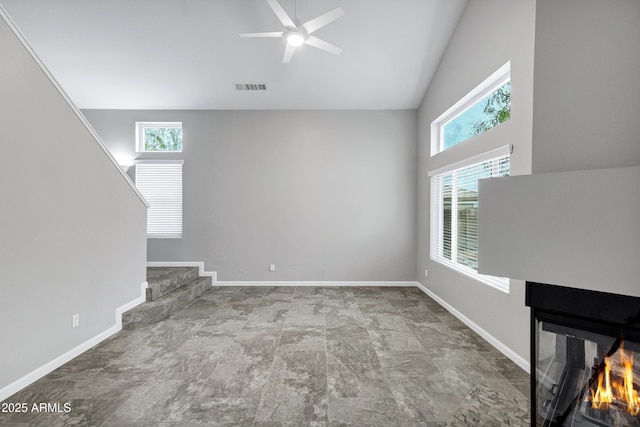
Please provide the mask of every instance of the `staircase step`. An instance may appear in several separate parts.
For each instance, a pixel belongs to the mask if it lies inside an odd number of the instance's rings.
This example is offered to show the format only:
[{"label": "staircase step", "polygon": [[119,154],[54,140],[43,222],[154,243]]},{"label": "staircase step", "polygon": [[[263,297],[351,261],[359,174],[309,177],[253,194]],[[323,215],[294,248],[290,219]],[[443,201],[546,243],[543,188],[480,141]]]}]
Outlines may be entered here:
[{"label": "staircase step", "polygon": [[158,299],[195,278],[199,276],[199,271],[198,267],[147,267],[147,277],[148,287],[146,290],[146,301],[153,301]]},{"label": "staircase step", "polygon": [[122,314],[122,321],[123,327],[128,329],[156,322],[166,318],[172,314],[181,310],[190,304],[197,298],[212,287],[212,281],[211,277],[197,277],[192,279],[165,295],[153,301],[146,302]]}]

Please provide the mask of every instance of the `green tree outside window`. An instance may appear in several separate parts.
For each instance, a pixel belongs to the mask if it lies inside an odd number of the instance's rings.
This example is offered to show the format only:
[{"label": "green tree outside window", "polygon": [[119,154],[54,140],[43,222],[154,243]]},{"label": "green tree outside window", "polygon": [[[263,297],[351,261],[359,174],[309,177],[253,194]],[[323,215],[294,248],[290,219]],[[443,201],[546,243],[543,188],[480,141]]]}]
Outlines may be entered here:
[{"label": "green tree outside window", "polygon": [[144,151],[174,151],[178,152],[182,151],[182,145],[183,135],[182,128],[175,127],[167,128],[160,128],[144,127]]}]

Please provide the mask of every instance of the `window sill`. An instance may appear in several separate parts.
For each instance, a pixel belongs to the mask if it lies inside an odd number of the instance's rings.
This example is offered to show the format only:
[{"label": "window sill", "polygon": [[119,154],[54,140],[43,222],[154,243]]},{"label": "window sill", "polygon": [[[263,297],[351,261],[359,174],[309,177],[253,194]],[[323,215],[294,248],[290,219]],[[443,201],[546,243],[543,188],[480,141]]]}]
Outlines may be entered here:
[{"label": "window sill", "polygon": [[509,279],[487,275],[480,274],[471,268],[446,260],[430,258],[430,259],[454,271],[491,287],[504,293],[509,294]]}]

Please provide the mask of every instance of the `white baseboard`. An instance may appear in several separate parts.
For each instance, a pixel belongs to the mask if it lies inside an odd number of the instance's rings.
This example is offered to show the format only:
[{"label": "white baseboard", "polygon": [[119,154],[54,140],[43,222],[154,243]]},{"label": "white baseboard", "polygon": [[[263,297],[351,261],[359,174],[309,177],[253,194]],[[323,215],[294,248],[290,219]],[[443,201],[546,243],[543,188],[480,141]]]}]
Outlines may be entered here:
[{"label": "white baseboard", "polygon": [[0,389],[0,401],[3,401],[66,363],[118,332],[122,329],[122,313],[123,313],[145,301],[145,290],[148,285],[146,281],[141,284],[141,296],[132,301],[121,306],[115,309],[115,324],[104,331],[72,349],[50,361],[6,386]]},{"label": "white baseboard", "polygon": [[127,311],[145,302],[146,300],[146,290],[148,287],[148,282],[146,281],[141,284],[140,296],[134,300],[119,307],[115,309],[115,320],[118,331],[122,329],[122,314]]},{"label": "white baseboard", "polygon": [[503,354],[510,359],[528,373],[530,373],[530,363],[525,359],[516,353],[507,346],[497,339],[445,301],[432,292],[423,285],[416,281],[416,286],[471,329],[479,335]]},{"label": "white baseboard", "polygon": [[47,363],[38,368],[1,389],[0,390],[0,401],[4,400],[58,368],[107,338],[121,330],[116,324],[103,332]]},{"label": "white baseboard", "polygon": [[415,287],[417,282],[409,281],[217,281],[213,284],[216,286],[249,286],[253,287],[270,286],[318,286],[341,287],[352,287],[356,286],[373,287]]},{"label": "white baseboard", "polygon": [[204,262],[196,261],[187,261],[185,262],[147,262],[148,267],[199,267],[199,275],[202,277],[212,277],[212,282],[214,286],[217,281],[217,272],[213,271],[204,271]]}]

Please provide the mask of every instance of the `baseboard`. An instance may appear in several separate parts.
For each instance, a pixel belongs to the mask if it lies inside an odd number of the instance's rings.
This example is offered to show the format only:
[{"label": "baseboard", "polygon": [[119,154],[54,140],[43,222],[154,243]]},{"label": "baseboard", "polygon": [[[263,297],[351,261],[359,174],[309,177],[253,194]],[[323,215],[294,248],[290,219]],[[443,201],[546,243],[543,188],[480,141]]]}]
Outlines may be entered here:
[{"label": "baseboard", "polygon": [[145,302],[146,300],[146,290],[148,287],[148,282],[146,281],[141,284],[141,289],[140,296],[134,300],[119,307],[115,309],[115,320],[118,331],[122,329],[122,314],[127,311]]},{"label": "baseboard", "polygon": [[423,285],[416,281],[416,286],[462,322],[479,335],[503,354],[510,359],[528,373],[530,373],[530,363],[525,359],[516,353],[507,346],[497,339],[445,301],[432,292]]},{"label": "baseboard", "polygon": [[119,331],[122,328],[115,325],[103,332],[56,358],[10,384],[0,390],[0,401],[2,401],[43,377],[76,357]]},{"label": "baseboard", "polygon": [[204,271],[204,262],[196,261],[187,261],[185,262],[147,262],[148,267],[199,267],[199,275],[202,277],[212,277],[212,283],[216,284],[217,280],[217,272],[213,271]]},{"label": "baseboard", "polygon": [[409,281],[217,281],[213,284],[216,286],[249,286],[253,287],[268,286],[318,286],[341,287],[353,287],[357,286],[374,287],[415,287],[417,282]]},{"label": "baseboard", "polygon": [[50,361],[6,386],[0,389],[0,401],[4,400],[45,376],[66,363],[118,332],[122,329],[122,313],[136,306],[145,301],[145,291],[148,285],[146,281],[141,284],[141,296],[132,301],[121,306],[115,309],[115,324],[104,331],[72,349]]}]

